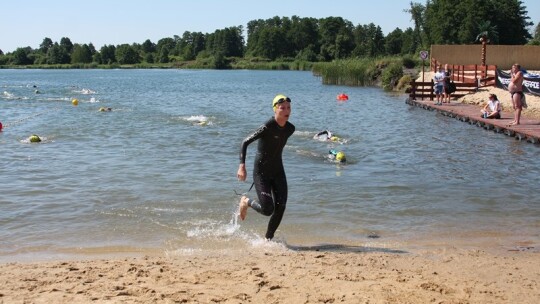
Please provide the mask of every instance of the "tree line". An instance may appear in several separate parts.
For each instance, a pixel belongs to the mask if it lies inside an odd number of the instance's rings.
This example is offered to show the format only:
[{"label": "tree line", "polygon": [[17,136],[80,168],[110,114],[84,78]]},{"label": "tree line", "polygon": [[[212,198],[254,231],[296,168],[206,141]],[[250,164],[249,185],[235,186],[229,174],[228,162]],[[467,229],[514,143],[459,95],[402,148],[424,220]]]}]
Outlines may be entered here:
[{"label": "tree line", "polygon": [[246,29],[248,40],[244,39],[244,27],[240,25],[217,30],[212,33],[191,32],[187,31],[181,36],[175,35],[171,38],[163,38],[155,43],[148,39],[142,43],[106,45],[97,50],[92,43],[84,44],[74,43],[67,37],[61,38],[60,42],[54,42],[48,37],[44,38],[38,49],[22,46],[11,53],[5,54],[0,50],[0,65],[25,65],[88,64],[92,63],[101,65],[146,63],[150,64],[200,60],[211,60],[214,68],[226,68],[229,58],[252,58],[271,61],[279,60],[290,61],[328,62],[339,59],[362,58],[414,54],[423,49],[429,49],[430,44],[467,44],[478,43],[476,39],[480,33],[489,37],[490,43],[519,45],[528,43],[540,45],[539,26],[537,26],[533,37],[526,29],[534,24],[527,15],[526,8],[521,0],[428,0],[425,4],[410,2],[410,7],[402,12],[411,16],[414,26],[404,30],[397,28],[385,36],[380,27],[372,23],[355,25],[350,21],[340,17],[315,18],[287,17],[275,17],[264,20],[260,19],[248,22]]}]

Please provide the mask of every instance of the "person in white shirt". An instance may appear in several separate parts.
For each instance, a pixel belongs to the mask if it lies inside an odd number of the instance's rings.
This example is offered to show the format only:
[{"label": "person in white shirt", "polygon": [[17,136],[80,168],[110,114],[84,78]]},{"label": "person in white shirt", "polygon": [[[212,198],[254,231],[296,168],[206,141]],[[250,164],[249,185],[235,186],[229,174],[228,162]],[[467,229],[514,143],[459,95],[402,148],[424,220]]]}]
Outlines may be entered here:
[{"label": "person in white shirt", "polygon": [[442,66],[439,69],[439,71],[435,73],[434,78],[434,89],[436,97],[436,105],[441,105],[444,100],[444,82],[445,74],[443,69]]},{"label": "person in white shirt", "polygon": [[490,94],[489,97],[489,102],[481,109],[482,117],[482,118],[491,119],[500,119],[501,117],[501,110],[502,110],[500,101],[498,100],[496,95],[494,94]]}]

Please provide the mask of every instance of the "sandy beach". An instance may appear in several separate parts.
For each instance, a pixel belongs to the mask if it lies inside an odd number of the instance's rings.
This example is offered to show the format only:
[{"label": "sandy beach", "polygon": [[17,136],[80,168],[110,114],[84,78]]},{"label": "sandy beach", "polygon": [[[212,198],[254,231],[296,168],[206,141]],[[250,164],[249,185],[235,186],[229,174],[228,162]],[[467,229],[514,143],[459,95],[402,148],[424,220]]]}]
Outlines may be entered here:
[{"label": "sandy beach", "polygon": [[149,257],[97,260],[65,261],[38,263],[9,263],[0,266],[0,303],[536,303],[540,297],[540,254],[528,248],[520,249],[502,254],[495,254],[480,250],[462,250],[454,248],[412,253],[366,251],[361,248],[344,248],[328,251],[323,247],[297,251],[285,250],[281,251],[174,257]]}]

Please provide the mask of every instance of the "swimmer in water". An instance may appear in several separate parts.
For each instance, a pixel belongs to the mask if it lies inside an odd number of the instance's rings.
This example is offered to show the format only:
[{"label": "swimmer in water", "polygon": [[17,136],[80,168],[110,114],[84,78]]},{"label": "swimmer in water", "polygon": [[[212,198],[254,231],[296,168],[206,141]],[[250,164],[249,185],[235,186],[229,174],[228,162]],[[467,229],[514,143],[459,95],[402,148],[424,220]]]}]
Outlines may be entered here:
[{"label": "swimmer in water", "polygon": [[335,150],[336,149],[330,149],[328,153],[328,157],[329,159],[339,163],[345,163],[346,161],[346,156],[344,152]]},{"label": "swimmer in water", "polygon": [[321,141],[325,141],[340,142],[343,140],[328,130],[323,130],[325,131],[318,132],[318,133],[314,135],[313,139]]}]

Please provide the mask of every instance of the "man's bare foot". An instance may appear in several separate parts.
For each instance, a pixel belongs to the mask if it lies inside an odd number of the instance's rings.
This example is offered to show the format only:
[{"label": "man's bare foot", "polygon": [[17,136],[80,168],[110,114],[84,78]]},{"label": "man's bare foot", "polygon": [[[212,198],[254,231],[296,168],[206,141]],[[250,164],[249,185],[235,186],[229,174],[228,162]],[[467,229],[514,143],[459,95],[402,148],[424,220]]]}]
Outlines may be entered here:
[{"label": "man's bare foot", "polygon": [[246,216],[248,208],[249,207],[248,204],[249,199],[245,196],[242,196],[240,200],[239,207],[239,215],[241,220],[244,220]]}]

